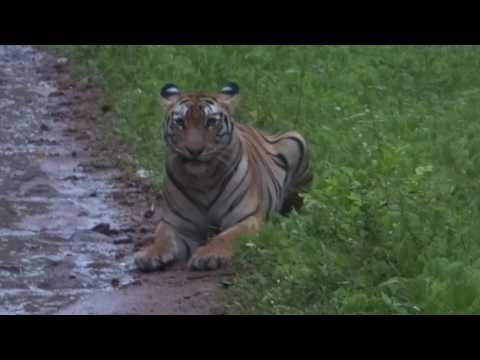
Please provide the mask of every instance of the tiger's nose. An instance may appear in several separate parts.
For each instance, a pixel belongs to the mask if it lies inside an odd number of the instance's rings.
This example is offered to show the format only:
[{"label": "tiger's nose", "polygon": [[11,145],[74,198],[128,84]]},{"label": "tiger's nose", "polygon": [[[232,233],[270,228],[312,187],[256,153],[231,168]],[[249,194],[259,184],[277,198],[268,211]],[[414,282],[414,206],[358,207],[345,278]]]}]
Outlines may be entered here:
[{"label": "tiger's nose", "polygon": [[187,152],[194,158],[198,158],[203,152],[204,151],[204,147],[186,147]]}]

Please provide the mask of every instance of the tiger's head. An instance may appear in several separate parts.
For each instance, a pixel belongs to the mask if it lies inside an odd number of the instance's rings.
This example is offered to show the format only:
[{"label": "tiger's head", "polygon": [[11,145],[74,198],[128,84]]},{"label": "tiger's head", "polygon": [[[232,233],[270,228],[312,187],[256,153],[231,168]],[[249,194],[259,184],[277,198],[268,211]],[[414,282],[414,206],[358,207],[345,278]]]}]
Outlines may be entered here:
[{"label": "tiger's head", "polygon": [[228,147],[232,142],[234,130],[232,115],[239,96],[239,86],[235,83],[229,82],[218,93],[197,93],[182,94],[175,84],[167,84],[162,88],[161,93],[164,107],[167,113],[164,132],[166,143],[174,153],[178,155],[186,162],[193,164],[207,163]]}]

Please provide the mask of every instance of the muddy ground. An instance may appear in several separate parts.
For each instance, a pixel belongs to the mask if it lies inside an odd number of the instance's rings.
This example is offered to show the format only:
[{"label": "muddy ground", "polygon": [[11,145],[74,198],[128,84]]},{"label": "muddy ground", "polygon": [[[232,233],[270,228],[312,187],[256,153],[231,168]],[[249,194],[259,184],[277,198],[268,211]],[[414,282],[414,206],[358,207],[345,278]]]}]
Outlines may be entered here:
[{"label": "muddy ground", "polygon": [[134,249],[151,237],[157,213],[148,220],[145,215],[152,206],[143,183],[127,177],[120,169],[114,167],[111,148],[106,144],[98,122],[101,115],[109,109],[102,101],[101,92],[87,80],[74,81],[65,60],[29,46],[1,46],[0,48],[0,314],[218,314],[224,312],[218,298],[219,290],[227,275],[223,273],[190,273],[181,268],[162,273],[142,274],[135,269],[132,257]]}]

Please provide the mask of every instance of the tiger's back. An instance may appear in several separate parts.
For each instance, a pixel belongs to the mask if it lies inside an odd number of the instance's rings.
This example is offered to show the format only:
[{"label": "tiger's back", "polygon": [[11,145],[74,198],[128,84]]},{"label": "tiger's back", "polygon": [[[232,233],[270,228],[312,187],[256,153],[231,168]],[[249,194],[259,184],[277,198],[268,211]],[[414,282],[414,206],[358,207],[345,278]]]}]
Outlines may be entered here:
[{"label": "tiger's back", "polygon": [[246,141],[247,141],[250,149],[256,149],[249,153],[252,168],[260,179],[267,182],[267,199],[272,198],[271,206],[268,206],[269,202],[267,202],[266,216],[273,212],[287,212],[291,207],[292,198],[298,194],[307,190],[311,183],[312,179],[312,173],[310,165],[309,153],[305,139],[297,132],[292,131],[273,135],[262,132],[251,126],[242,124],[238,124]]}]

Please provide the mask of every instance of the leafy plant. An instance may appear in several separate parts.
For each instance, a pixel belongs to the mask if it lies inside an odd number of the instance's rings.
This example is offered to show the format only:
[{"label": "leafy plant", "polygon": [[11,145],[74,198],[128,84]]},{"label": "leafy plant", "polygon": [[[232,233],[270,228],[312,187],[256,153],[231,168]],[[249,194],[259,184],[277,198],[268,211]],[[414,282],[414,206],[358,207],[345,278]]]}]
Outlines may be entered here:
[{"label": "leafy plant", "polygon": [[310,144],[314,161],[315,181],[313,188],[305,197],[305,209],[287,218],[276,218],[256,236],[244,239],[234,265],[239,271],[235,284],[224,293],[231,313],[300,314],[327,313],[386,313],[391,314],[480,313],[480,180],[480,71],[480,48],[473,46],[109,46],[60,46],[60,51],[70,55],[80,71],[96,74],[113,100],[118,117],[114,128],[132,148],[139,167],[152,171],[158,184],[162,182],[164,149],[161,133],[162,114],[158,104],[158,93],[163,83],[173,81],[184,89],[217,89],[230,79],[241,84],[243,101],[237,119],[270,131],[294,129],[305,134]]}]

